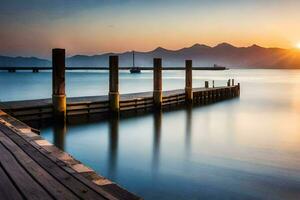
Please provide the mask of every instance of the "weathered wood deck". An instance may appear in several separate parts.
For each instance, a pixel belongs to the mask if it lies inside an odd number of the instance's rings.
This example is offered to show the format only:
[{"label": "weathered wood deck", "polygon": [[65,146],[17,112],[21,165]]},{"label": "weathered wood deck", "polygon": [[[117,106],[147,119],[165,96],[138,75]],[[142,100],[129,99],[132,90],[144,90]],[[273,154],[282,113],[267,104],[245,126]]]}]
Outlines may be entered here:
[{"label": "weathered wood deck", "polygon": [[[43,119],[52,118],[53,114],[52,99],[40,99],[38,100],[12,101],[8,102],[0,102],[0,109],[19,119],[20,120],[25,121]],[[67,116],[73,116],[87,114],[103,114],[109,112],[109,104],[108,95],[103,96],[77,97],[67,98]],[[205,104],[232,98],[239,96],[239,85],[229,86],[210,88],[194,88],[193,91],[194,101],[193,99],[194,104]],[[140,93],[126,94],[120,95],[120,112],[152,109],[154,105],[152,92],[144,92]],[[179,89],[181,90],[164,91],[162,105],[164,107],[176,106],[181,104],[185,104],[186,98],[185,90]]]},{"label": "weathered wood deck", "polygon": [[114,183],[98,175],[91,169],[85,166],[66,153],[60,150],[36,134],[32,132],[30,127],[0,110],[0,200],[13,199],[28,199],[32,200],[51,199],[89,199],[93,200],[98,199],[140,199],[140,198],[123,189]]}]

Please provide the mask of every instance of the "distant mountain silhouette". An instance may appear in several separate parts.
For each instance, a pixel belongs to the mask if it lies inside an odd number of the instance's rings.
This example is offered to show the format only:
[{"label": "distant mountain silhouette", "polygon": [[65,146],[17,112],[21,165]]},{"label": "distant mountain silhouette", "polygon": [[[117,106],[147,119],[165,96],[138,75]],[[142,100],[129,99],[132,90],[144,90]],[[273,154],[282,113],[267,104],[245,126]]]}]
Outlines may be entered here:
[{"label": "distant mountain silhouette", "polygon": [[[161,57],[163,60],[163,65],[167,67],[183,67],[186,59],[192,59],[194,66],[202,67],[212,66],[215,64],[222,66],[226,66],[230,68],[276,68],[280,69],[289,68],[300,68],[300,51],[277,48],[266,48],[255,45],[247,47],[236,47],[227,43],[222,43],[214,47],[200,44],[196,44],[190,47],[177,50],[170,50],[160,47],[148,52],[135,52],[136,62],[136,66],[140,66],[149,67],[153,65],[152,61],[154,57]],[[85,55],[77,55],[67,58],[67,66],[78,67],[95,67],[99,66],[104,67],[108,67],[108,59],[109,55],[119,55],[121,67],[127,66],[127,67],[132,65],[132,52],[123,52],[125,53],[118,54],[110,53],[106,54],[89,56]],[[18,67],[23,66],[51,66],[51,61],[32,57],[28,58],[20,57],[10,57],[0,56],[0,66],[14,66]]]},{"label": "distant mountain silhouette", "polygon": [[24,67],[31,66],[29,67],[39,66],[48,67],[46,66],[51,66],[51,61],[45,59],[41,59],[34,57],[16,57],[0,56],[0,68],[3,67]]}]

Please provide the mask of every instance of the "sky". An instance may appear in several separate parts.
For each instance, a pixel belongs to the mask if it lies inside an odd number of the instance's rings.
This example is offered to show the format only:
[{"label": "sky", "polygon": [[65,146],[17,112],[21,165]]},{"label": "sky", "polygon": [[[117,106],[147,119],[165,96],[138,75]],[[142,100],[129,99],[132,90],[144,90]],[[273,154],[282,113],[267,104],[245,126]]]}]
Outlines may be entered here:
[{"label": "sky", "polygon": [[256,44],[267,47],[295,48],[300,42],[300,10],[300,0],[25,0],[0,0],[0,54],[11,56],[36,56],[46,58],[51,57],[51,48],[65,48],[68,55],[81,54],[91,55],[112,52],[122,52],[131,50],[142,51],[152,50],[159,46],[169,49],[178,49],[191,46],[196,43],[206,44],[212,46],[225,42],[238,46],[249,46]]}]

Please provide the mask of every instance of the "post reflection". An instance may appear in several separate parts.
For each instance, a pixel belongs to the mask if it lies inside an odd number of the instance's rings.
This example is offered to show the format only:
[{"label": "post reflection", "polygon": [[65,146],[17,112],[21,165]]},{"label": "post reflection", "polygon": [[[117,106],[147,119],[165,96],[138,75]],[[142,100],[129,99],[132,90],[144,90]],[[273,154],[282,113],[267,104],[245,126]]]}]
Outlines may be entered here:
[{"label": "post reflection", "polygon": [[236,133],[237,133],[235,121],[236,123],[237,119],[235,118],[236,106],[233,106],[235,105],[231,103],[233,102],[228,102],[228,103],[225,109],[226,117],[226,125],[225,125],[229,131],[227,131],[226,141],[228,145],[231,145],[233,147],[236,143]]},{"label": "post reflection", "polygon": [[186,156],[190,155],[191,147],[191,142],[192,126],[192,105],[187,105],[186,112],[186,126],[185,133],[186,131],[185,136],[185,150]]},{"label": "post reflection", "polygon": [[109,176],[111,179],[115,179],[116,175],[116,171],[118,152],[118,144],[119,126],[119,115],[115,115],[117,116],[113,116],[110,118],[109,129],[109,156],[108,154],[109,161],[109,165],[108,170]]},{"label": "post reflection", "polygon": [[67,129],[66,123],[55,123],[53,127],[54,131],[53,129],[54,135],[54,143],[59,149],[64,150],[65,150],[65,140]]},{"label": "post reflection", "polygon": [[152,165],[152,169],[156,171],[159,165],[159,160],[160,148],[161,132],[162,116],[162,112],[158,110],[156,111],[155,112],[153,116],[154,118],[153,139],[153,154]]}]

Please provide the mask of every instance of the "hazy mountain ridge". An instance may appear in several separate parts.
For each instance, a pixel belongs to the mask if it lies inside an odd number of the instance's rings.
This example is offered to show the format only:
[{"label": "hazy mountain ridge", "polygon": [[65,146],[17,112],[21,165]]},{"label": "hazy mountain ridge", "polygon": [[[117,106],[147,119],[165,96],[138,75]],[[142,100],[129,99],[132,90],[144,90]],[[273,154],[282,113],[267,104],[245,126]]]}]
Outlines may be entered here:
[{"label": "hazy mountain ridge", "polygon": [[51,66],[51,61],[44,59],[42,59],[34,57],[14,57],[4,56],[0,56],[0,68],[3,67],[16,67],[37,66],[41,66],[45,67],[47,66]]},{"label": "hazy mountain ridge", "polygon": [[[193,66],[212,66],[215,64],[225,66],[232,68],[300,68],[300,50],[292,50],[277,48],[266,48],[255,45],[247,47],[236,47],[227,43],[222,43],[214,47],[200,44],[196,44],[190,47],[177,50],[170,50],[160,47],[148,52],[135,52],[136,58],[136,66],[142,66],[149,67],[153,65],[152,61],[154,57],[161,57],[163,60],[163,65],[167,67],[180,67],[184,66],[184,61],[187,59],[193,59]],[[120,59],[120,67],[128,66],[132,66],[132,52],[125,52],[120,54],[108,53],[106,54],[89,56],[85,55],[76,55],[67,58],[67,66],[78,67],[95,67],[99,66],[103,67],[108,66],[108,59],[109,55],[119,55]],[[6,67],[13,66],[17,67],[28,66],[37,66],[41,67],[51,66],[51,61],[34,57],[14,57],[0,56],[0,66]]]}]

